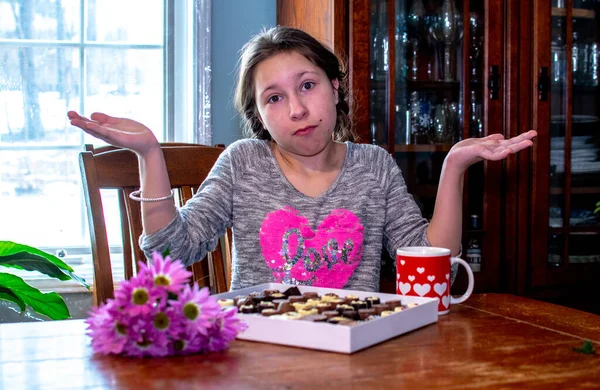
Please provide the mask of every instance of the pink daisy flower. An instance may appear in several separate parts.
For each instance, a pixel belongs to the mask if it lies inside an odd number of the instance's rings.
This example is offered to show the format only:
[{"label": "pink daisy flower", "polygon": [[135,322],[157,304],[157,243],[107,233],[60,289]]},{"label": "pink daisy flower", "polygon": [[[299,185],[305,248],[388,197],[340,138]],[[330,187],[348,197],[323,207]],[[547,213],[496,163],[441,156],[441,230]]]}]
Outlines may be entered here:
[{"label": "pink daisy flower", "polygon": [[122,307],[124,312],[131,316],[135,316],[141,314],[147,314],[159,307],[159,300],[165,296],[164,292],[154,286],[153,280],[149,278],[138,277],[123,281],[115,292],[115,299],[120,307]]},{"label": "pink daisy flower", "polygon": [[115,304],[114,300],[109,300],[106,305],[93,308],[88,319],[84,320],[88,326],[87,333],[92,339],[91,345],[94,351],[98,353],[109,354],[118,354],[122,352],[124,346],[128,339],[128,324],[122,321],[114,315],[113,310]]},{"label": "pink daisy flower", "polygon": [[140,263],[140,273],[148,273],[155,286],[163,288],[169,292],[173,293],[177,293],[183,286],[189,282],[192,273],[188,271],[180,261],[172,261],[170,255],[164,258],[161,254],[155,251],[153,254],[153,260],[151,264]]},{"label": "pink daisy flower", "polygon": [[200,289],[196,283],[194,286],[185,285],[177,300],[172,304],[176,311],[179,315],[183,314],[184,321],[187,327],[197,331],[202,334],[206,334],[207,330],[212,324],[213,320],[217,317],[221,310],[220,306],[215,298],[211,296],[208,287]]},{"label": "pink daisy flower", "polygon": [[166,332],[157,329],[153,323],[153,317],[149,316],[150,317],[138,317],[137,321],[131,325],[129,337],[124,346],[124,351],[127,355],[140,357],[145,356],[165,356],[169,354],[168,343],[168,337]]}]

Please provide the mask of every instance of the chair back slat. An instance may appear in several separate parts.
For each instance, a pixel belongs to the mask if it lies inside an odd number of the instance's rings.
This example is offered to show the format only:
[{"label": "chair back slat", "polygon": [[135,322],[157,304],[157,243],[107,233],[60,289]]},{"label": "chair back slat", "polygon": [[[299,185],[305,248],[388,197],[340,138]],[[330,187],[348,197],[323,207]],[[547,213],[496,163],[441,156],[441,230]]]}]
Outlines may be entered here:
[{"label": "chair back slat", "polygon": [[[79,158],[91,237],[95,276],[94,289],[95,303],[99,304],[114,296],[114,285],[106,227],[100,189],[118,189],[118,199],[123,241],[124,277],[129,278],[133,276],[138,267],[137,260],[146,261],[145,255],[139,247],[139,238],[143,231],[142,224],[140,203],[129,198],[129,194],[140,187],[138,159],[134,152],[112,146],[95,147],[87,144]],[[172,188],[176,191],[177,205],[181,206],[191,199],[199,187],[206,178],[224,148],[180,143],[162,143],[161,145]],[[193,281],[203,286],[210,286],[213,293],[228,291],[230,277],[225,273],[230,271],[230,250],[229,245],[231,234],[230,229],[214,251],[208,254],[207,258],[190,266],[193,276]]]}]

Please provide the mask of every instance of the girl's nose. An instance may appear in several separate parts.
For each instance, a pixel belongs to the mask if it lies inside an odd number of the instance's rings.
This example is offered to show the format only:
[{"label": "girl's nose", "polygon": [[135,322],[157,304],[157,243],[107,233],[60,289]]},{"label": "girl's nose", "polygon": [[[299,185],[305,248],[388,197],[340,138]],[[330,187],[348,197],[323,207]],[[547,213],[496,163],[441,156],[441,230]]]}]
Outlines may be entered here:
[{"label": "girl's nose", "polygon": [[300,120],[304,118],[308,114],[308,110],[305,103],[302,98],[297,96],[289,97],[288,103],[289,101],[289,112],[291,120]]}]

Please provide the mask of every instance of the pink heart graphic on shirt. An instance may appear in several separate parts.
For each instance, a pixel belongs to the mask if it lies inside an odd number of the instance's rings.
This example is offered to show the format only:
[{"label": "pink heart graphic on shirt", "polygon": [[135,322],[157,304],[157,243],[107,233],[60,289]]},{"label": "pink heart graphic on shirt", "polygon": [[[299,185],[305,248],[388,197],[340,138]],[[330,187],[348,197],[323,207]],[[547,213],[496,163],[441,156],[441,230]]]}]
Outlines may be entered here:
[{"label": "pink heart graphic on shirt", "polygon": [[350,211],[345,209],[333,210],[319,225],[316,231],[311,230],[308,219],[300,215],[298,211],[290,207],[286,207],[268,214],[262,224],[260,232],[260,242],[263,256],[267,265],[271,268],[274,282],[278,283],[310,285],[320,287],[343,288],[346,284],[358,266],[362,257],[364,229],[358,217]]}]

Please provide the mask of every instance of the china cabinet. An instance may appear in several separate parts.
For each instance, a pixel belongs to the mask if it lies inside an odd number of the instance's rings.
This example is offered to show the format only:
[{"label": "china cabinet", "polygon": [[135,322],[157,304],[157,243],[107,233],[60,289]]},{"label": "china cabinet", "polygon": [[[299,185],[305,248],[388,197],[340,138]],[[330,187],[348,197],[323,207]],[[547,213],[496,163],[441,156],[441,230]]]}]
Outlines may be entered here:
[{"label": "china cabinet", "polygon": [[[315,3],[306,1],[278,0],[278,23],[303,28],[331,46],[348,60],[356,129],[361,141],[376,144],[388,150],[396,159],[403,172],[408,189],[426,217],[431,219],[444,158],[455,143],[467,137],[480,137],[502,131],[502,108],[501,71],[503,42],[489,36],[502,36],[502,16],[500,0],[485,9],[484,3],[465,0],[389,0],[319,1]],[[463,256],[469,255],[476,278],[476,291],[494,291],[499,289],[501,224],[501,187],[502,163],[479,163],[471,168],[465,179],[464,208]],[[384,257],[384,289],[394,289],[393,260]],[[340,28],[347,32],[347,40],[335,34]],[[340,22],[339,15],[348,20],[345,24]],[[315,11],[317,4],[321,6],[320,11]]]},{"label": "china cabinet", "polygon": [[[278,23],[302,28],[329,44],[348,61],[355,123],[362,140],[386,148],[396,159],[404,174],[407,185],[426,217],[431,217],[443,160],[453,145],[462,139],[500,133],[510,138],[534,128],[539,134],[532,149],[511,156],[502,162],[484,162],[474,165],[465,176],[463,215],[463,258],[481,256],[481,262],[472,264],[476,275],[476,292],[506,291],[554,301],[596,312],[600,311],[591,298],[593,281],[600,276],[600,211],[597,205],[600,200],[600,138],[597,134],[600,114],[600,22],[600,0],[348,0],[278,0]],[[388,263],[382,288],[393,289],[393,272]],[[476,241],[479,251],[467,253]],[[392,286],[384,284],[386,274],[392,281]],[[460,276],[456,288],[462,288]]]},{"label": "china cabinet", "polygon": [[540,137],[532,163],[535,168],[532,172],[533,185],[531,215],[531,241],[529,293],[560,302],[585,307],[586,301],[599,296],[594,291],[595,281],[600,275],[600,138],[598,133],[600,124],[600,2],[593,0],[538,0],[533,3],[533,29],[536,33],[532,48],[532,70],[538,74],[538,92],[532,98],[532,124],[540,130]]}]

